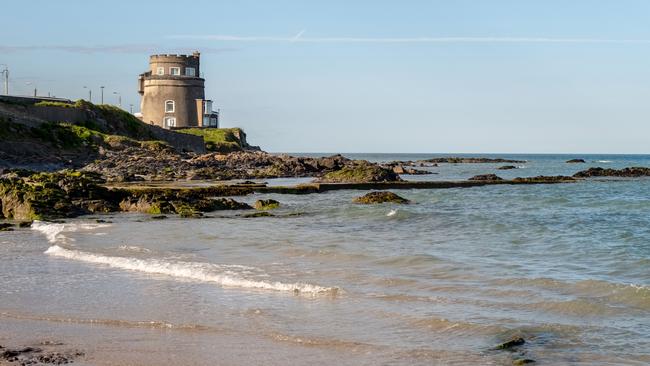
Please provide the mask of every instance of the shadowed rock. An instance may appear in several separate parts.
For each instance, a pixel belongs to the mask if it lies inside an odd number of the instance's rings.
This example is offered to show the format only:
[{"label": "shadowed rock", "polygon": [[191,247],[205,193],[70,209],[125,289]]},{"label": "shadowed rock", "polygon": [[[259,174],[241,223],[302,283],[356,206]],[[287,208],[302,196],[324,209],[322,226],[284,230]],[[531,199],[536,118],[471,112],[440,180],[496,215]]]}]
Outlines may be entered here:
[{"label": "shadowed rock", "polygon": [[583,159],[573,159],[566,161],[566,163],[585,163],[587,162]]},{"label": "shadowed rock", "polygon": [[484,174],[482,175],[477,175],[470,178],[467,180],[474,181],[500,181],[504,180],[495,174]]},{"label": "shadowed rock", "polygon": [[628,167],[620,170],[614,169],[607,169],[599,167],[591,168],[574,174],[574,177],[578,178],[601,177],[643,177],[650,176],[650,168],[644,167]]}]

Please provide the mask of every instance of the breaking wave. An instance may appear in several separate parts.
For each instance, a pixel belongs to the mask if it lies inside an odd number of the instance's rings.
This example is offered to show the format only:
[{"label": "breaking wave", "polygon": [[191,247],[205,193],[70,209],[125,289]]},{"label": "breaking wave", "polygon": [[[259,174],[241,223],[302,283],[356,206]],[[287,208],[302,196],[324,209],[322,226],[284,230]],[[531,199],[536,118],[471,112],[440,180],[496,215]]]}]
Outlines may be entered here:
[{"label": "breaking wave", "polygon": [[239,267],[206,263],[173,261],[154,259],[141,259],[125,257],[108,256],[64,248],[54,244],[46,250],[45,254],[89,263],[102,264],[114,268],[136,271],[145,273],[165,275],[180,278],[215,283],[223,287],[229,287],[287,292],[299,295],[315,296],[320,295],[336,295],[340,290],[336,287],[326,287],[305,283],[289,283],[265,281],[247,278],[232,270]]},{"label": "breaking wave", "polygon": [[30,228],[41,233],[46,236],[48,242],[53,243],[61,242],[67,239],[62,233],[65,232],[73,232],[81,230],[92,230],[112,226],[109,224],[75,223],[55,223],[38,221],[34,221]]}]

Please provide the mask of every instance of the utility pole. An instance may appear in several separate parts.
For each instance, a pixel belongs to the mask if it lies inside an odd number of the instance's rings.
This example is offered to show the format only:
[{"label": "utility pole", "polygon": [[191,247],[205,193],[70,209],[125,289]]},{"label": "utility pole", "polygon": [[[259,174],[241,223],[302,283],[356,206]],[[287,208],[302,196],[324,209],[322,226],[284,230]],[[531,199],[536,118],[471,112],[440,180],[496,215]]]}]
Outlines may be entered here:
[{"label": "utility pole", "polygon": [[130,106],[130,113],[133,114],[133,104],[128,105]]},{"label": "utility pole", "polygon": [[4,73],[4,93],[5,95],[9,95],[9,72],[8,68],[6,64],[0,64],[0,65],[5,67],[4,68],[0,73]]},{"label": "utility pole", "polygon": [[104,86],[100,86],[101,92],[101,104],[104,104]]},{"label": "utility pole", "polygon": [[114,92],[112,93],[118,96],[118,105],[121,109],[122,106],[121,95],[119,92]]},{"label": "utility pole", "polygon": [[92,91],[89,87],[85,86],[82,88],[88,89],[88,102],[91,102],[92,104]]}]

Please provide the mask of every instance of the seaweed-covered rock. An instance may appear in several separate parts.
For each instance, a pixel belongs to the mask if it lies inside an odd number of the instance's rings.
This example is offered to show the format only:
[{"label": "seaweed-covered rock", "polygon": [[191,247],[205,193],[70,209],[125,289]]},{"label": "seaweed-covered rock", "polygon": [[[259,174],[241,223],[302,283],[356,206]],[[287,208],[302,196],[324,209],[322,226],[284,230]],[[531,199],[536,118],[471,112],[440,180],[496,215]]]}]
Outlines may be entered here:
[{"label": "seaweed-covered rock", "polygon": [[499,170],[508,170],[517,169],[517,166],[509,165],[506,165],[502,166],[496,169]]},{"label": "seaweed-covered rock", "polygon": [[571,159],[567,161],[565,162],[567,163],[585,163],[587,162],[583,159]]},{"label": "seaweed-covered rock", "polygon": [[258,210],[269,210],[277,208],[281,205],[278,201],[272,199],[268,199],[266,200],[257,200],[254,205],[254,208]]},{"label": "seaweed-covered rock", "polygon": [[650,176],[650,168],[644,167],[628,167],[620,170],[614,169],[607,169],[599,167],[591,168],[577,173],[572,176],[578,178],[601,177],[643,177]]},{"label": "seaweed-covered rock", "polygon": [[525,339],[522,337],[514,337],[496,346],[495,349],[500,350],[506,350],[523,345],[526,343]]},{"label": "seaweed-covered rock", "polygon": [[7,218],[19,220],[31,220],[52,218],[71,217],[94,212],[109,212],[117,210],[117,203],[123,192],[110,190],[100,185],[104,181],[97,173],[69,171],[64,171],[53,173],[37,173],[25,176],[6,176],[0,180],[0,197],[3,215]]},{"label": "seaweed-covered rock", "polygon": [[513,182],[520,183],[560,183],[573,182],[577,181],[573,178],[568,176],[538,176],[534,177],[518,177],[513,179]]},{"label": "seaweed-covered rock", "polygon": [[477,175],[470,178],[467,180],[474,181],[500,181],[504,180],[495,174],[484,174],[482,175]]},{"label": "seaweed-covered rock", "polygon": [[388,191],[377,191],[375,192],[371,192],[361,197],[355,198],[353,202],[363,204],[370,204],[389,203],[406,204],[410,203],[410,201],[392,192]]},{"label": "seaweed-covered rock", "polygon": [[318,182],[327,183],[357,183],[380,182],[393,182],[403,180],[392,169],[388,169],[366,161],[358,161],[353,164],[348,165],[339,170],[325,174]]}]

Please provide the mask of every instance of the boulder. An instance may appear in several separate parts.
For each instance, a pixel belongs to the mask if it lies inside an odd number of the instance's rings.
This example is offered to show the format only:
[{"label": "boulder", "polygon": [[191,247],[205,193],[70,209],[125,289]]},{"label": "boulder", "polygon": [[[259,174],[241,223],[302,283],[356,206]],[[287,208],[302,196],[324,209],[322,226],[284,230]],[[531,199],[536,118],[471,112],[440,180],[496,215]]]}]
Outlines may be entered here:
[{"label": "boulder", "polygon": [[512,165],[504,165],[506,166],[502,166],[496,169],[500,170],[508,170],[517,169],[517,167]]},{"label": "boulder", "polygon": [[484,174],[482,175],[477,175],[470,178],[467,180],[474,181],[502,181],[503,179],[499,177],[495,174]]},{"label": "boulder", "polygon": [[566,161],[566,163],[585,163],[587,162],[583,159],[573,159]]},{"label": "boulder", "polygon": [[377,191],[375,192],[371,192],[361,197],[355,198],[353,202],[361,204],[372,204],[387,203],[406,204],[410,203],[410,201],[392,192],[388,191]]},{"label": "boulder", "polygon": [[255,209],[264,211],[265,210],[269,210],[278,208],[281,204],[277,201],[272,199],[268,199],[266,200],[257,200],[254,205]]}]

